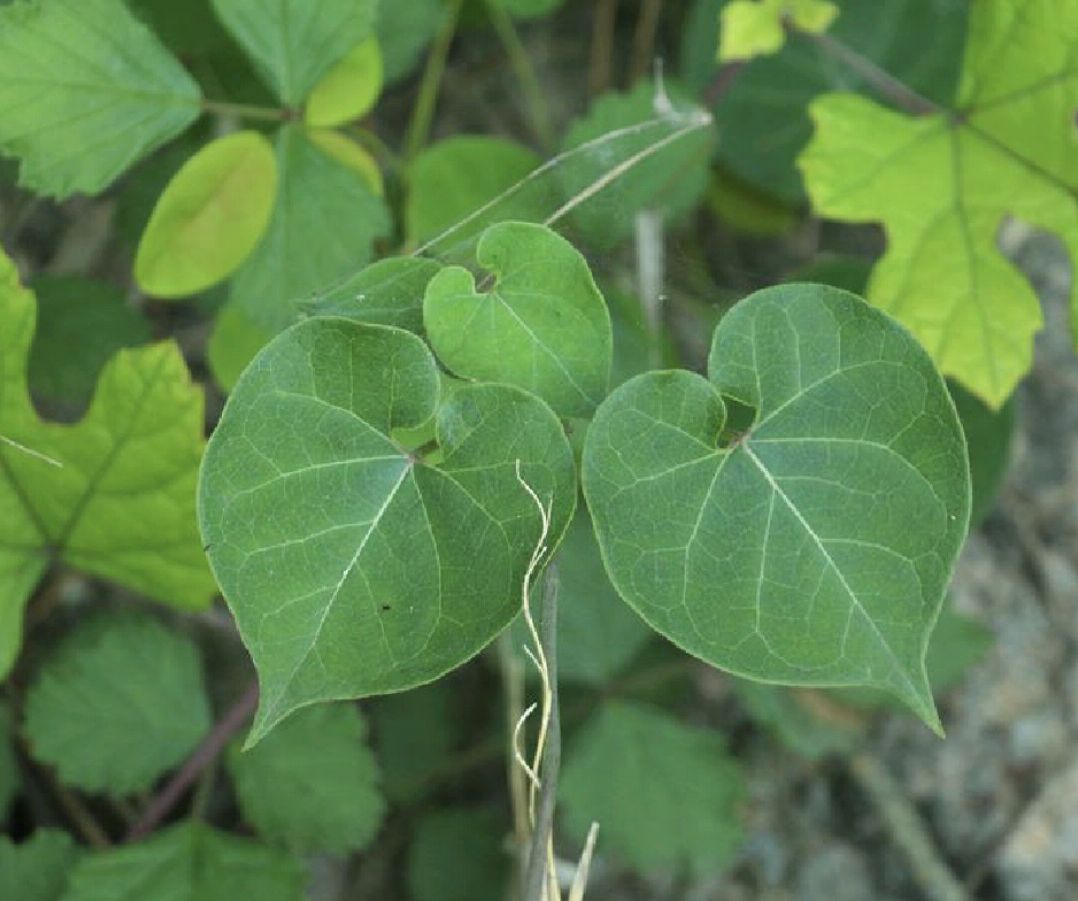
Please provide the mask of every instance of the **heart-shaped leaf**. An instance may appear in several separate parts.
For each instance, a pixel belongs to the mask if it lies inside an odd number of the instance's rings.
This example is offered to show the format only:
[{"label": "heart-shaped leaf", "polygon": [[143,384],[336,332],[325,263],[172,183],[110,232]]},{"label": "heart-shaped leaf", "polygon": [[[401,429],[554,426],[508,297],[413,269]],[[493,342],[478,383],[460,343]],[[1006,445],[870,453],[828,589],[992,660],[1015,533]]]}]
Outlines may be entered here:
[{"label": "heart-shaped leaf", "polygon": [[[430,681],[470,658],[509,623],[519,608],[524,574],[541,532],[540,514],[515,472],[552,508],[552,526],[546,542],[553,549],[572,515],[577,491],[572,455],[558,419],[540,400],[510,386],[466,385],[440,399],[440,377],[433,358],[421,339],[403,330],[333,318],[313,318],[290,328],[267,346],[241,377],[208,447],[200,477],[200,522],[211,563],[259,673],[263,693],[250,741],[255,742],[290,711],[316,701],[392,692]],[[429,422],[434,415],[438,449],[425,455],[404,449],[394,437]]]},{"label": "heart-shaped leaf", "polygon": [[[935,729],[940,727],[923,665],[926,647],[969,518],[970,489],[964,437],[945,385],[919,344],[897,324],[850,293],[819,285],[785,285],[756,293],[727,314],[716,330],[709,363],[710,381],[683,371],[640,375],[614,392],[599,410],[586,438],[583,467],[584,486],[607,568],[619,593],[653,626],[683,648],[718,667],[762,681],[796,684],[876,686],[899,697]],[[727,436],[724,396],[754,409],[756,419],[745,434]]]},{"label": "heart-shaped leaf", "polygon": [[431,343],[439,357],[457,376],[508,383],[530,390],[545,400],[562,416],[589,416],[606,392],[612,354],[611,324],[607,308],[583,256],[563,238],[544,226],[508,221],[490,227],[480,239],[476,252],[477,263],[494,274],[489,292],[478,286],[472,273],[459,266],[446,267],[429,282],[424,301],[424,323]]}]

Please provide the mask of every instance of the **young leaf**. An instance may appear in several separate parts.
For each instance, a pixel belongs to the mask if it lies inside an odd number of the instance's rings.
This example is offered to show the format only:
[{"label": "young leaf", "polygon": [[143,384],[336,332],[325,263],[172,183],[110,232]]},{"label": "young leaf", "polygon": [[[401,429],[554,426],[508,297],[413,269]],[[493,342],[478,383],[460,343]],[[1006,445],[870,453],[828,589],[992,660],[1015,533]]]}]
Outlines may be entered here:
[{"label": "young leaf", "polygon": [[[498,137],[480,135],[453,136],[424,148],[408,169],[408,195],[404,214],[406,235],[412,244],[421,244],[433,238],[477,210],[524,178],[541,164],[540,158],[530,149]],[[547,211],[531,201],[531,197],[525,192],[518,198],[514,198],[501,212],[501,218],[540,222]],[[475,229],[462,229],[454,238],[463,242],[482,228],[478,222]]]},{"label": "young leaf", "polygon": [[58,829],[45,828],[36,830],[29,840],[16,845],[8,836],[0,836],[0,898],[16,901],[60,901],[67,883],[69,873],[79,856],[79,850],[69,835]]},{"label": "young leaf", "polygon": [[314,316],[337,316],[367,323],[394,326],[418,334],[423,333],[423,297],[428,283],[441,267],[437,262],[421,257],[390,257],[369,265],[337,285],[298,305],[301,312]]},{"label": "young leaf", "polygon": [[390,218],[384,202],[371,189],[365,178],[315,145],[300,126],[283,127],[277,138],[279,185],[276,205],[264,239],[233,279],[229,302],[210,342],[210,360],[214,373],[225,388],[231,387],[256,349],[296,319],[296,302],[363,266],[371,258],[374,240],[390,231]]},{"label": "young leaf", "polygon": [[24,729],[35,758],[56,767],[62,781],[90,792],[107,792],[119,796],[149,789],[157,777],[182,761],[210,727],[211,715],[204,687],[199,654],[192,641],[148,617],[111,616],[101,621],[91,620],[73,634],[48,658],[27,694]]},{"label": "young leaf", "polygon": [[594,820],[599,823],[604,848],[613,851],[632,867],[648,872],[687,868],[697,874],[712,874],[728,864],[743,838],[736,811],[744,790],[737,762],[727,754],[717,734],[686,726],[667,715],[646,706],[624,702],[607,702],[583,728],[569,748],[559,790],[565,828],[578,840],[582,840]]},{"label": "young leaf", "polygon": [[[1069,69],[1078,37],[1078,6],[1045,0],[1002,0],[972,6],[969,39],[955,109],[915,118],[890,111],[860,97],[838,94],[818,98],[810,108],[817,132],[799,160],[813,204],[822,215],[847,221],[883,221],[889,250],[873,272],[868,298],[903,321],[928,349],[939,368],[997,409],[1032,365],[1032,336],[1043,324],[1037,298],[1027,281],[1000,253],[995,238],[1006,216],[1012,215],[1058,234],[1073,259],[1078,259],[1078,210],[1074,202],[1078,171],[1073,159],[1074,112],[1078,102],[1078,82]],[[1078,280],[1073,280],[1072,302],[1078,310]]]},{"label": "young leaf", "polygon": [[213,0],[214,9],[223,24],[249,55],[281,101],[290,107],[298,107],[325,73],[372,32],[377,6],[376,0],[321,0],[317,4],[304,0]]},{"label": "young leaf", "polygon": [[[583,463],[584,486],[607,568],[618,591],[649,623],[681,647],[718,667],[761,681],[819,685],[868,684],[895,694],[935,729],[939,725],[924,667],[924,653],[969,518],[970,490],[964,438],[945,385],[920,346],[892,320],[851,294],[820,285],[786,285],[760,291],[738,304],[716,328],[709,363],[710,381],[686,372],[650,373],[626,383],[605,401],[588,432]],[[726,415],[722,394],[756,412],[747,432],[720,446]]]},{"label": "young leaf", "polygon": [[407,869],[407,882],[413,901],[504,901],[510,871],[510,857],[503,851],[504,823],[488,810],[455,807],[435,811],[423,817],[416,826],[409,851]]},{"label": "young leaf", "polygon": [[0,7],[0,153],[21,159],[20,184],[40,194],[62,198],[77,192],[99,193],[134,162],[183,130],[199,115],[201,95],[198,86],[144,25],[134,18],[121,0],[23,0]]},{"label": "young leaf", "polygon": [[179,901],[235,901],[244,897],[263,901],[303,901],[305,874],[295,860],[251,841],[220,833],[198,822],[187,822],[169,828],[142,842],[83,857],[73,869],[64,901],[148,901],[153,898]]},{"label": "young leaf", "polygon": [[196,472],[202,449],[202,394],[191,382],[179,350],[170,342],[118,353],[104,369],[88,413],[78,424],[70,426],[40,421],[26,394],[26,369],[35,320],[34,296],[19,286],[13,265],[0,253],[0,417],[0,434],[59,463],[58,467],[0,442],[0,673],[6,673],[19,649],[23,606],[53,554],[79,568],[177,606],[193,609],[208,604],[215,587],[202,553],[194,513]]},{"label": "young leaf", "polygon": [[721,26],[718,59],[723,62],[749,59],[774,53],[782,48],[786,40],[786,29],[790,24],[800,30],[812,33],[821,33],[829,27],[840,10],[836,5],[826,0],[730,0],[721,10]]},{"label": "young leaf", "polygon": [[299,711],[256,747],[243,753],[237,744],[230,749],[228,763],[242,814],[265,838],[280,843],[298,853],[322,852],[341,855],[364,848],[373,838],[385,813],[385,804],[378,788],[378,766],[365,741],[366,726],[356,705],[340,703],[313,707]]},{"label": "young leaf", "polygon": [[257,245],[268,223],[276,192],[277,176],[274,152],[266,139],[256,131],[240,131],[211,142],[187,160],[159,198],[140,242],[135,263],[135,276],[143,291],[159,297],[181,297],[202,291],[234,272]]},{"label": "young leaf", "polygon": [[[828,90],[855,90],[871,93],[863,73],[838,57],[831,46],[797,31],[789,34],[782,50],[774,55],[750,60],[726,86],[715,108],[717,121],[725,124],[716,153],[728,169],[751,186],[792,206],[804,204],[804,190],[794,160],[812,135],[807,106],[814,97]],[[889,0],[885,3],[867,3],[862,0],[836,0],[841,12],[827,31],[834,44],[850,48],[921,95],[942,103],[950,99],[957,79],[969,5],[965,0]],[[715,23],[726,0],[698,0],[683,31],[681,76],[696,93],[703,93],[717,76]]]},{"label": "young leaf", "polygon": [[305,108],[305,120],[310,126],[327,127],[339,125],[361,117],[373,107],[382,89],[382,59],[377,39],[369,36],[354,48],[323,76],[312,91]]},{"label": "young leaf", "polygon": [[[439,404],[440,374],[426,346],[415,335],[398,329],[327,318],[301,321],[268,345],[240,379],[206,451],[200,488],[200,520],[212,565],[258,671],[263,692],[249,743],[256,742],[290,711],[313,702],[396,691],[430,681],[470,658],[510,622],[518,609],[523,575],[540,533],[539,512],[516,476],[517,460],[524,479],[553,509],[548,546],[553,550],[571,516],[576,495],[573,459],[558,419],[540,400],[509,386],[462,386]],[[422,426],[436,415],[437,465],[402,448],[391,438],[399,430]]]},{"label": "young leaf", "polygon": [[510,222],[493,225],[482,235],[476,250],[477,263],[491,274],[478,288],[472,273],[458,266],[444,268],[429,282],[424,300],[424,321],[432,346],[442,362],[459,377],[512,384],[537,394],[563,416],[589,416],[606,393],[612,356],[611,324],[606,306],[583,256],[570,244],[545,226]]},{"label": "young leaf", "polygon": [[[586,115],[571,125],[562,146],[567,152],[612,132],[640,126],[638,133],[627,132],[625,143],[619,146],[619,157],[628,158],[657,145],[655,132],[641,124],[661,120],[675,110],[689,128],[676,139],[637,162],[597,194],[579,204],[572,213],[572,220],[588,243],[599,248],[611,247],[632,235],[635,214],[653,208],[675,218],[696,206],[707,188],[710,162],[718,134],[704,111],[694,106],[676,84],[667,82],[660,93],[651,81],[642,80],[629,94],[609,93],[594,100]],[[613,162],[608,153],[600,151],[579,156],[563,163],[559,170],[567,199],[575,197],[612,171]]]},{"label": "young leaf", "polygon": [[31,397],[52,409],[84,410],[91,397],[100,372],[116,351],[148,342],[151,336],[147,320],[137,311],[126,304],[123,293],[111,285],[78,276],[45,274],[34,279],[31,286],[38,300],[37,324],[28,361],[28,380]]}]

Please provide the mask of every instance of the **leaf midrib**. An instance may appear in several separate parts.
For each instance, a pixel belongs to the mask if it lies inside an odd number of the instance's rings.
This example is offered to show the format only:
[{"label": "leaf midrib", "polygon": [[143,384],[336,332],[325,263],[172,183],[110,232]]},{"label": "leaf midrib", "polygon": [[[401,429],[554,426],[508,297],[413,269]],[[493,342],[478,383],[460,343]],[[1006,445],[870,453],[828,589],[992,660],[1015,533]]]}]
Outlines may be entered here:
[{"label": "leaf midrib", "polygon": [[773,493],[779,497],[793,514],[807,534],[812,540],[830,568],[838,578],[849,598],[852,606],[870,626],[880,645],[886,652],[892,662],[894,671],[898,673],[913,697],[918,696],[918,692],[909,677],[904,666],[874,620],[868,613],[847,581],[841,569],[831,556],[822,540],[779,484],[770,471],[753,451],[749,442],[744,442],[740,447],[765,478]]}]

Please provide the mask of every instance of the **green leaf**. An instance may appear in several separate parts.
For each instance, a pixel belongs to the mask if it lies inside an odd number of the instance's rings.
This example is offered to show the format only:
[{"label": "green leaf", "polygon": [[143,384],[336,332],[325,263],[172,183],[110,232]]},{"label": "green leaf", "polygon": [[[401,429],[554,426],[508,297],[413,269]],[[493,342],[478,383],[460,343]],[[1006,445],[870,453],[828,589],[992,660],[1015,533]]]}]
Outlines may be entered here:
[{"label": "green leaf", "polygon": [[[577,494],[572,456],[557,418],[540,400],[508,386],[464,386],[439,402],[440,380],[435,362],[420,338],[399,329],[321,317],[295,325],[265,348],[240,379],[205,452],[200,490],[200,519],[211,562],[261,679],[261,703],[249,741],[252,745],[292,710],[313,702],[397,691],[433,680],[474,655],[510,622],[519,607],[523,574],[539,535],[539,517],[533,502],[515,476],[515,462],[539,497],[553,501],[553,525],[547,543],[553,550],[571,516]],[[439,464],[400,448],[390,435],[426,424],[435,415]]]},{"label": "green leaf", "polygon": [[371,264],[332,288],[300,303],[300,310],[309,315],[337,316],[360,322],[393,326],[419,334],[423,333],[423,297],[429,281],[441,268],[437,262],[421,257],[390,257]]},{"label": "green leaf", "polygon": [[[933,693],[938,695],[957,685],[972,666],[979,662],[993,642],[993,634],[980,622],[956,612],[950,602],[945,602],[930,641],[926,658],[926,668]],[[844,703],[865,708],[894,708],[896,704],[891,696],[867,688],[845,688],[834,690],[834,694]]]},{"label": "green leaf", "polygon": [[172,0],[127,0],[128,5],[140,19],[147,23],[162,42],[177,55],[185,56],[216,51],[232,42],[212,12],[209,0],[185,0],[181,5]]},{"label": "green leaf", "polygon": [[161,194],[184,163],[200,149],[213,135],[210,119],[206,118],[137,165],[116,187],[116,207],[111,223],[116,235],[124,244],[136,249]]},{"label": "green leaf", "polygon": [[971,528],[979,525],[993,508],[1009,463],[1011,445],[1015,430],[1015,399],[1013,395],[1000,410],[992,410],[977,398],[952,382],[948,386],[962,425],[968,447],[972,489]]},{"label": "green leaf", "polygon": [[281,101],[290,107],[298,107],[322,77],[351,50],[372,33],[377,6],[376,0],[321,0],[317,3],[300,0],[212,0],[214,9],[226,28],[245,50]]},{"label": "green leaf", "polygon": [[381,92],[383,80],[381,54],[377,40],[373,37],[367,37],[345,56],[321,78],[312,91],[305,108],[305,121],[310,125],[320,127],[336,126],[360,118],[373,107]]},{"label": "green leaf", "polygon": [[391,802],[409,805],[419,798],[430,785],[427,780],[445,764],[459,744],[463,735],[462,722],[454,705],[455,698],[446,681],[442,680],[419,688],[375,699],[371,704],[371,716],[376,736],[385,793]]},{"label": "green leaf", "polygon": [[[1013,395],[999,411],[993,410],[954,381],[949,381],[947,386],[955,405],[965,435],[970,467],[972,494],[971,529],[980,524],[993,507],[1008,466],[1011,443],[1015,429],[1015,399]],[[793,280],[826,284],[859,294],[864,294],[872,267],[870,261],[861,257],[823,256],[799,272]]]},{"label": "green leaf", "polygon": [[[963,435],[946,388],[919,345],[893,321],[851,294],[818,285],[784,285],[760,291],[735,306],[716,329],[709,362],[710,381],[683,371],[646,374],[623,385],[604,403],[588,432],[582,478],[606,565],[619,594],[655,628],[692,654],[733,673],[767,682],[814,685],[866,684],[890,691],[937,730],[938,722],[924,667],[924,653],[969,517],[969,479]],[[726,417],[723,395],[756,412],[751,427],[724,447],[720,442]]]},{"label": "green leaf", "polygon": [[302,709],[253,749],[243,752],[233,744],[227,759],[243,817],[265,837],[299,853],[323,852],[341,855],[364,848],[375,837],[386,808],[378,788],[378,765],[365,740],[366,726],[356,705],[339,703]]},{"label": "green leaf", "polygon": [[424,321],[429,339],[440,360],[454,373],[464,378],[510,383],[537,394],[563,416],[587,416],[593,411],[607,391],[612,352],[610,316],[585,260],[573,246],[545,226],[508,222],[491,226],[480,239],[476,251],[477,263],[491,274],[478,288],[472,273],[458,266],[444,268],[429,282],[424,301]]},{"label": "green leaf", "polygon": [[251,841],[220,833],[200,823],[190,822],[168,828],[145,841],[84,857],[73,870],[63,901],[149,901],[154,898],[175,901],[235,901],[244,897],[263,901],[303,901],[305,875],[295,860]]},{"label": "green leaf", "polygon": [[[474,135],[452,137],[430,145],[418,155],[408,170],[408,196],[404,214],[406,235],[411,243],[421,244],[435,237],[510,188],[540,166],[541,160],[532,150],[505,139],[491,136]],[[538,221],[544,218],[545,210],[533,202],[526,192],[501,210],[501,218]],[[480,220],[474,228],[462,230],[455,238],[464,242],[483,228]]]},{"label": "green leaf", "polygon": [[78,630],[48,657],[27,695],[24,728],[35,758],[56,767],[63,782],[91,792],[108,792],[119,797],[150,788],[157,777],[181,762],[210,728],[211,714],[205,692],[198,650],[189,639],[144,616],[113,615],[99,622],[91,620]]},{"label": "green leaf", "polygon": [[407,882],[412,901],[504,901],[510,872],[510,858],[502,848],[505,829],[502,821],[485,809],[454,807],[429,813],[417,823],[409,851],[407,867]]},{"label": "green leaf", "polygon": [[256,131],[240,131],[211,142],[186,161],[159,198],[139,245],[135,263],[135,276],[143,291],[159,297],[181,297],[202,291],[234,272],[258,243],[268,223],[276,192],[277,176],[274,152],[266,139]]},{"label": "green leaf", "polygon": [[0,823],[5,822],[11,804],[15,797],[20,785],[20,772],[15,752],[14,735],[10,710],[6,704],[0,703]]},{"label": "green leaf", "polygon": [[187,127],[199,115],[201,95],[198,86],[144,25],[135,19],[120,0],[22,0],[0,8],[0,153],[21,159],[20,184],[40,194],[62,198],[77,192],[99,193],[134,162]]},{"label": "green leaf", "polygon": [[[668,118],[672,109],[682,116],[687,126],[685,133],[636,163],[608,186],[575,208],[570,219],[587,242],[599,248],[608,248],[632,235],[635,213],[654,208],[674,219],[696,206],[705,193],[709,177],[709,164],[716,140],[716,130],[676,84],[668,82],[660,95],[650,80],[641,80],[629,94],[609,93],[594,100],[586,115],[572,124],[563,143],[563,150],[577,149],[608,134],[627,129],[629,138],[634,127]],[[611,172],[612,163],[607,153],[599,152],[568,161],[560,167],[567,197],[578,195],[583,187],[591,185]],[[627,141],[618,154],[631,158],[630,147],[638,143],[638,153],[656,145],[654,131],[641,126],[633,140]]]},{"label": "green leaf", "polygon": [[[557,647],[559,681],[602,687],[623,671],[649,641],[653,633],[646,623],[620,599],[604,569],[589,515],[581,505],[567,531],[557,558],[559,590]],[[514,623],[514,637],[519,648],[528,640],[523,618],[519,616]]]},{"label": "green leaf", "polygon": [[69,873],[80,855],[78,849],[69,834],[57,829],[46,828],[36,830],[30,839],[17,845],[8,836],[0,836],[0,897],[14,901],[60,901],[67,883]]},{"label": "green leaf", "polygon": [[562,680],[603,686],[625,669],[651,639],[652,632],[639,616],[622,603],[604,570],[590,518],[582,505],[568,530],[558,559],[560,592],[558,631],[558,675]]},{"label": "green leaf", "polygon": [[[808,36],[793,33],[779,54],[750,61],[727,86],[714,110],[718,121],[724,125],[717,155],[729,170],[750,185],[792,206],[804,203],[804,190],[794,161],[812,134],[806,107],[815,96],[829,90],[856,90],[871,93],[861,73],[832,50]],[[950,98],[958,73],[969,5],[965,0],[889,0],[885,3],[867,3],[862,0],[836,0],[840,13],[827,33],[836,44],[848,47],[924,96],[939,102]],[[683,31],[681,75],[694,91],[703,92],[715,78],[715,22],[724,0],[697,0],[692,21]]]},{"label": "green leaf", "polygon": [[684,725],[669,716],[644,705],[608,701],[582,729],[569,748],[559,787],[564,826],[576,840],[582,839],[593,821],[599,822],[603,849],[613,851],[632,867],[648,872],[688,868],[699,875],[716,872],[728,863],[743,839],[736,811],[744,792],[738,763],[726,753],[718,734]]},{"label": "green leaf", "polygon": [[[1070,68],[1078,38],[1078,7],[1044,0],[1001,0],[992,4],[973,4],[963,73],[955,104],[960,114],[943,111],[916,118],[892,112],[862,98],[840,94],[822,96],[811,105],[816,134],[799,161],[813,202],[822,215],[847,221],[882,221],[889,249],[872,274],[868,298],[897,317],[920,339],[940,368],[995,408],[999,408],[1031,365],[1034,334],[1043,322],[1035,293],[1017,269],[998,251],[997,233],[1005,218],[1012,215],[1059,235],[1073,261],[1078,258],[1078,167],[1073,154],[1074,112],[1078,104],[1078,77]],[[1072,287],[1072,303],[1078,311],[1078,280]]]},{"label": "green leaf", "polygon": [[60,464],[0,444],[0,674],[8,671],[20,646],[22,610],[29,595],[54,555],[78,568],[181,608],[198,608],[207,605],[216,588],[202,553],[194,513],[196,473],[202,450],[203,394],[193,386],[178,348],[170,342],[117,353],[104,369],[87,416],[73,427],[41,421],[27,397],[26,370],[35,321],[35,298],[19,285],[13,265],[0,253],[0,414],[0,434]]},{"label": "green leaf", "polygon": [[229,319],[219,321],[208,348],[214,373],[224,387],[230,388],[260,345],[296,320],[296,302],[348,275],[371,259],[374,241],[390,231],[390,215],[383,201],[371,189],[365,178],[315,145],[300,126],[283,127],[277,138],[278,194],[272,218],[263,240],[234,278],[227,310]]},{"label": "green leaf", "polygon": [[384,80],[388,84],[392,84],[407,75],[415,68],[425,48],[439,30],[446,15],[446,7],[442,0],[410,0],[406,3],[381,2],[378,6],[376,33],[383,57]]},{"label": "green leaf", "polygon": [[830,26],[839,11],[836,5],[826,0],[730,0],[722,9],[718,59],[723,62],[751,59],[755,57],[773,54],[782,48],[786,41],[786,28],[790,26],[811,33],[822,33]]},{"label": "green leaf", "polygon": [[84,410],[92,395],[94,385],[107,362],[116,351],[148,342],[151,336],[148,322],[139,312],[127,305],[123,293],[109,284],[77,276],[46,275],[35,278],[31,286],[38,298],[38,319],[28,362],[28,381],[32,398],[52,409],[60,408],[63,412]]}]

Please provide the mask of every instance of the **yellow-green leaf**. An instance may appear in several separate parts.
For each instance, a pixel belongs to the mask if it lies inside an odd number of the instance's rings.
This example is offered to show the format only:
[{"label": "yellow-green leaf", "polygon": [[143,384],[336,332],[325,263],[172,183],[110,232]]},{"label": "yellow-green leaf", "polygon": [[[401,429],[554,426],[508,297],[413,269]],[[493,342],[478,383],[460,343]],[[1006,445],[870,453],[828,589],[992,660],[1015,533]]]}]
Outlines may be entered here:
[{"label": "yellow-green leaf", "polygon": [[329,128],[315,128],[308,131],[307,136],[312,143],[326,154],[351,169],[362,177],[373,192],[380,197],[384,196],[384,185],[381,171],[375,159],[363,148],[353,140],[337,131]]},{"label": "yellow-green leaf", "polygon": [[840,11],[835,4],[826,0],[732,0],[721,11],[721,31],[718,58],[723,62],[748,59],[775,53],[782,48],[786,41],[785,23],[789,23],[801,30],[818,34],[828,28]]},{"label": "yellow-green leaf", "polygon": [[[823,95],[810,107],[817,133],[799,161],[814,207],[825,216],[846,221],[883,221],[889,248],[871,276],[868,298],[904,323],[928,349],[938,367],[997,409],[1032,365],[1032,337],[1043,321],[1033,288],[997,249],[997,232],[1008,215],[1058,234],[1073,261],[1078,261],[1078,156],[1075,152],[1074,112],[1078,104],[1078,72],[1072,63],[1078,50],[1078,6],[1047,0],[996,0],[972,6],[969,41],[955,108],[916,118],[896,113],[863,98],[846,94]],[[1078,279],[1072,287],[1072,303],[1078,308]]]},{"label": "yellow-green leaf", "polygon": [[277,171],[273,148],[260,133],[244,130],[213,141],[193,156],[174,176],[159,199],[140,242],[135,265],[135,276],[142,290],[159,297],[182,297],[208,288],[236,270],[256,246],[266,228],[276,195]]},{"label": "yellow-green leaf", "polygon": [[376,38],[369,37],[358,45],[325,74],[312,90],[306,105],[305,118],[309,125],[320,127],[335,126],[361,117],[374,105],[381,91],[383,82],[383,68],[381,52]]},{"label": "yellow-green leaf", "polygon": [[0,436],[37,452],[31,455],[0,441],[0,674],[8,671],[20,644],[23,606],[52,558],[184,609],[206,606],[215,588],[201,548],[195,521],[195,485],[202,448],[203,399],[201,391],[191,383],[183,358],[172,342],[118,352],[104,368],[87,415],[75,426],[44,422],[38,416],[27,395],[26,365],[37,315],[33,295],[20,286],[11,262],[0,254]]}]

